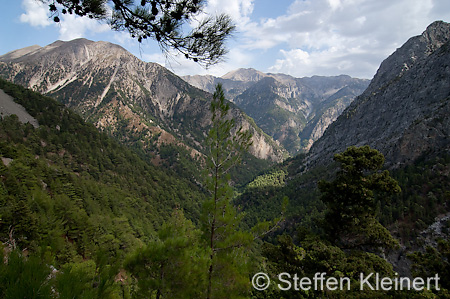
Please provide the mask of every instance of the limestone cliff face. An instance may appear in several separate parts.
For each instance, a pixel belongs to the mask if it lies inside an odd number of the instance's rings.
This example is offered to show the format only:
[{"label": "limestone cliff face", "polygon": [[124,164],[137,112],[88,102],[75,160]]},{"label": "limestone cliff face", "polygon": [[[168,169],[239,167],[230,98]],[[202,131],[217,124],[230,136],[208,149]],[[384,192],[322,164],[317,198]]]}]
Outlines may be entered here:
[{"label": "limestone cliff face", "polygon": [[435,22],[429,26],[423,34],[410,39],[383,62],[374,78],[364,93],[358,97],[326,131],[322,137],[312,146],[309,157],[310,164],[325,163],[331,159],[333,154],[342,151],[347,147],[353,145],[361,146],[367,144],[381,151],[386,157],[387,162],[392,168],[410,162],[424,154],[431,155],[438,151],[448,151],[450,147],[449,133],[450,129],[450,64],[450,24],[443,22]]},{"label": "limestone cliff face", "polygon": [[253,69],[237,69],[219,78],[210,76],[188,76],[182,77],[189,83],[204,90],[212,92],[215,84],[221,83],[226,91],[226,95],[239,107],[255,120],[256,124],[283,146],[292,154],[302,151],[308,151],[311,145],[320,137],[324,131],[340,114],[351,102],[356,96],[362,93],[369,83],[369,80],[357,79],[346,76],[325,77],[317,76],[309,78],[296,78],[283,74],[266,74]]},{"label": "limestone cliff face", "polygon": [[222,84],[226,98],[229,100],[233,101],[234,98],[244,92],[248,88],[256,82],[249,80],[243,80],[241,81],[237,80],[233,80],[234,77],[228,76],[228,74],[222,77],[216,77],[209,75],[205,75],[183,76],[182,78],[191,85],[208,92],[214,93],[215,88],[218,83]]},{"label": "limestone cliff face", "polygon": [[[94,123],[99,127],[112,132],[119,132],[123,126],[136,133],[133,139],[159,138],[158,142],[169,142],[185,146],[194,152],[202,152],[205,133],[210,122],[209,102],[213,99],[211,95],[190,85],[160,65],[141,61],[120,46],[105,42],[95,42],[84,39],[79,39],[68,42],[58,41],[45,47],[34,46],[8,53],[0,57],[0,75],[13,82],[54,97],[82,114],[84,118]],[[253,125],[247,125],[254,134],[255,141],[251,151],[256,157],[280,162],[284,154],[283,150]],[[247,118],[235,106],[232,112],[242,124],[248,123]]]}]

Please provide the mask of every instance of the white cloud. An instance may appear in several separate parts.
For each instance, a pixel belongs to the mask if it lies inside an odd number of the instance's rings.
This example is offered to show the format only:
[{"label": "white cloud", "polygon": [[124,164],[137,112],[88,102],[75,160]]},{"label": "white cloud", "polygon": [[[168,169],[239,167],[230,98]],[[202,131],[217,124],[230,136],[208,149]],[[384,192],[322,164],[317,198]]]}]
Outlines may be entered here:
[{"label": "white cloud", "polygon": [[52,22],[47,14],[48,12],[48,6],[44,3],[33,0],[22,0],[22,7],[26,12],[20,15],[20,21],[24,23],[28,23],[34,27],[44,27],[49,26]]},{"label": "white cloud", "polygon": [[[383,60],[411,37],[422,33],[429,24],[436,20],[450,21],[450,1],[445,0],[307,0],[273,1],[273,6],[277,5],[277,11],[286,6],[286,11],[275,16],[268,5],[262,15],[272,17],[256,19],[261,10],[258,6],[260,2],[253,0],[208,0],[204,11],[209,14],[228,13],[237,24],[237,32],[227,45],[230,49],[226,62],[205,70],[195,63],[180,57],[176,61],[166,60],[162,54],[146,55],[145,45],[142,55],[148,61],[156,61],[170,68],[178,74],[203,74],[207,73],[220,76],[230,70],[241,67],[253,67],[265,71],[288,73],[296,77],[315,75],[336,75],[344,73],[357,77],[371,78]],[[95,34],[110,31],[109,26],[90,19],[63,15],[59,24],[55,24],[49,16],[47,6],[35,0],[22,0],[23,13],[20,17],[20,21],[38,27],[45,27],[51,25],[59,30],[59,38],[65,40],[81,37],[92,38]],[[110,39],[128,48],[136,48],[127,33],[108,34]],[[150,53],[157,50],[153,47]]]},{"label": "white cloud", "polygon": [[125,31],[121,31],[117,32],[114,32],[113,37],[114,41],[119,43],[120,45],[124,46],[132,44],[134,44],[137,42],[135,38],[134,40],[129,33]]},{"label": "white cloud", "polygon": [[52,25],[59,29],[59,39],[64,40],[71,40],[76,38],[85,37],[92,34],[104,32],[110,30],[110,28],[107,24],[103,24],[96,20],[69,14],[65,15],[60,15],[61,20],[59,23],[55,23],[49,16],[48,5],[42,2],[34,0],[22,0],[22,6],[25,11],[20,17],[20,21],[24,23],[28,23],[32,26],[37,27],[44,27]]},{"label": "white cloud", "polygon": [[185,75],[205,75],[207,74],[219,77],[230,71],[245,67],[250,67],[253,60],[249,54],[237,47],[231,49],[224,62],[214,65],[206,69],[194,61],[186,59],[185,57],[174,52],[169,53],[172,55],[166,57],[163,53],[142,54],[142,60],[150,62],[155,62],[167,68],[178,75],[182,76]]},{"label": "white cloud", "polygon": [[251,20],[249,18],[253,10],[253,0],[209,0],[204,10],[207,14],[216,14],[225,13],[229,15],[236,23],[239,28],[244,25]]},{"label": "white cloud", "polygon": [[71,40],[77,38],[86,37],[87,35],[91,35],[97,33],[105,32],[110,30],[110,28],[107,24],[103,24],[96,20],[77,16],[68,14],[63,16],[59,26],[60,26],[59,33],[59,38],[62,40]]},{"label": "white cloud", "polygon": [[[176,72],[182,74],[201,74],[206,73],[218,75],[233,67],[255,67],[265,71],[286,73],[298,77],[316,75],[331,75],[348,74],[356,77],[371,78],[383,60],[411,37],[422,33],[426,26],[437,19],[450,19],[450,2],[443,0],[303,0],[292,1],[284,14],[258,20],[252,15],[254,7],[258,5],[258,1],[246,0],[209,0],[204,12],[211,14],[225,12],[235,20],[238,32],[236,36],[235,44],[227,58],[227,62],[205,71],[192,63],[179,62],[182,66],[172,68]],[[272,5],[283,5],[280,1]],[[273,55],[278,51],[277,56]]]},{"label": "white cloud", "polygon": [[269,68],[269,72],[279,73],[286,73],[298,77],[318,75],[330,75],[350,74],[355,77],[366,77],[366,74],[372,70],[374,64],[369,55],[362,53],[357,49],[344,50],[335,48],[331,48],[327,50],[311,52],[307,52],[300,49],[294,49],[287,51],[281,49],[282,59],[277,59],[273,66]]},{"label": "white cloud", "polygon": [[369,78],[374,74],[382,60],[403,44],[410,37],[420,34],[433,21],[437,14],[435,7],[441,7],[440,17],[450,18],[450,2],[446,0],[380,0],[376,1],[368,0],[298,0],[293,2],[285,14],[274,18],[255,21],[248,24],[245,34],[246,38],[246,48],[251,49],[266,49],[278,47],[280,56],[269,70],[288,73],[295,76],[318,75],[337,75],[342,73]]}]

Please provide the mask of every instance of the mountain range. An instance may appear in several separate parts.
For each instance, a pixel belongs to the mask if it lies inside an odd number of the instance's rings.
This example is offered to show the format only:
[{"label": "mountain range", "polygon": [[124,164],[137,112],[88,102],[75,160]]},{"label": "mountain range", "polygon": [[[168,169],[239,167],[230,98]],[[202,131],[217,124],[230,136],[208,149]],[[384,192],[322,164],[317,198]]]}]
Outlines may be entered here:
[{"label": "mountain range", "polygon": [[[421,35],[413,37],[383,61],[377,73],[364,93],[356,98],[314,144],[308,153],[291,158],[264,174],[258,177],[250,185],[262,185],[261,191],[251,187],[238,201],[255,218],[271,218],[278,214],[284,195],[290,199],[290,216],[297,219],[294,223],[311,221],[309,215],[316,215],[323,208],[317,186],[319,180],[332,178],[336,169],[333,156],[344,151],[351,146],[369,146],[381,152],[385,158],[385,168],[389,169],[400,183],[402,190],[401,194],[392,198],[382,199],[379,204],[381,221],[399,238],[412,243],[418,232],[434,222],[439,222],[442,216],[448,215],[450,202],[448,196],[450,164],[450,25],[440,20],[429,25]],[[276,180],[275,187],[266,186],[269,180]],[[260,210],[261,206],[270,208]]]},{"label": "mountain range", "polygon": [[[237,226],[247,227],[283,216],[280,230],[270,229],[263,245],[249,248],[255,255],[255,272],[260,270],[260,260],[267,261],[266,271],[290,270],[333,273],[340,277],[385,270],[392,278],[391,264],[400,275],[425,277],[427,273],[412,273],[407,251],[420,250],[422,270],[440,274],[447,294],[449,277],[448,266],[450,162],[450,24],[438,20],[428,26],[423,34],[411,38],[384,61],[371,82],[346,76],[297,78],[281,74],[267,74],[251,69],[239,69],[219,78],[208,76],[179,77],[159,65],[141,61],[117,45],[80,39],[68,42],[59,41],[45,47],[33,46],[8,53],[0,57],[0,78],[1,93],[0,150],[0,239],[5,249],[17,248],[32,261],[33,254],[40,262],[35,267],[49,270],[41,275],[46,286],[55,272],[62,284],[52,291],[52,295],[73,297],[72,287],[89,290],[109,285],[119,297],[131,292],[142,277],[123,270],[121,265],[131,255],[140,256],[144,245],[191,260],[195,250],[180,256],[179,241],[183,234],[197,234],[194,225],[202,226],[209,218],[201,216],[210,196],[201,180],[193,179],[189,169],[164,167],[169,160],[179,164],[189,156],[201,169],[207,129],[210,123],[209,106],[214,86],[221,82],[231,102],[232,117],[243,127],[253,132],[252,157],[247,157],[240,170],[269,159],[272,163],[283,160],[290,153],[310,150],[268,168],[268,163],[254,168],[252,174],[265,167],[265,171],[248,184],[237,189],[231,202],[246,216],[233,217]],[[380,247],[374,253],[365,248],[341,248],[326,236],[321,229],[327,207],[317,187],[319,180],[332,181],[339,170],[332,156],[350,147],[368,145],[384,154],[389,172],[378,173],[396,179],[402,191],[394,195],[374,194],[378,221],[404,245],[400,251],[389,253]],[[22,282],[33,281],[36,271],[17,271],[12,258],[6,263],[0,263],[0,272],[8,273],[0,283],[8,286],[9,278]],[[194,224],[181,233],[169,233],[166,225],[171,213],[183,211]],[[435,289],[417,292],[398,294],[408,297],[437,294]],[[397,296],[394,292],[369,293],[374,297]],[[286,294],[258,292],[256,296],[280,297]],[[149,274],[161,277],[162,262]],[[371,192],[369,187],[361,189],[361,201]],[[320,297],[331,293],[311,292],[304,295]],[[59,100],[43,96],[19,85],[44,93]],[[86,283],[80,286],[73,284],[83,278]],[[438,248],[425,250],[424,243]],[[161,255],[149,254],[150,258],[160,259]],[[5,257],[7,250],[1,249],[0,256]],[[70,290],[63,294],[65,282]],[[225,209],[217,214],[229,215]],[[50,266],[57,270],[50,275]]]},{"label": "mountain range", "polygon": [[[44,47],[33,46],[8,53],[0,57],[0,75],[7,80],[55,98],[82,115],[85,119],[129,144],[138,144],[154,153],[156,164],[161,159],[160,146],[170,145],[186,149],[193,160],[203,156],[204,149],[203,145],[210,120],[209,104],[213,95],[190,85],[174,74],[158,64],[143,62],[119,46],[105,42],[95,42],[84,39],[77,39],[69,42],[58,41]],[[253,134],[250,152],[254,157],[275,162],[280,161],[287,155],[286,151],[255,125],[253,121],[233,104],[230,112],[239,125]]]},{"label": "mountain range", "polygon": [[[326,128],[368,85],[368,80],[351,78],[347,76],[327,77],[296,78],[282,74],[267,74],[251,69],[240,69],[229,73],[220,78],[209,76],[185,76],[183,80],[158,64],[143,62],[118,45],[104,42],[93,42],[83,38],[67,42],[58,41],[45,47],[33,46],[10,52],[0,57],[0,75],[8,80],[56,98],[82,115],[96,126],[131,142],[137,139],[155,148],[163,144],[171,144],[187,148],[192,157],[201,155],[205,129],[209,123],[209,101],[217,83],[222,83],[228,99],[245,112],[233,107],[233,114],[245,128],[251,128],[253,135],[253,145],[250,151],[256,158],[279,162],[289,154],[293,155],[300,151],[308,151],[313,142],[321,136]],[[161,158],[156,152],[155,162]],[[248,119],[245,114],[253,118],[254,122]]]},{"label": "mountain range", "polygon": [[[448,108],[449,87],[448,54],[449,24],[438,20],[430,25],[422,35],[413,37],[383,62],[372,81],[352,78],[348,76],[297,78],[283,74],[263,73],[253,69],[238,69],[219,78],[211,76],[186,76],[181,78],[157,64],[143,62],[118,45],[79,39],[68,42],[58,41],[45,47],[33,46],[10,52],[0,57],[0,75],[10,81],[54,97],[80,113],[84,118],[128,143],[140,144],[144,147],[153,149],[165,144],[172,144],[186,149],[194,160],[202,155],[205,133],[209,123],[209,104],[213,90],[217,83],[222,84],[227,96],[233,103],[232,114],[244,128],[248,128],[253,134],[253,144],[250,152],[257,158],[279,162],[289,154],[311,149],[307,159],[310,165],[330,160],[333,154],[351,145],[368,144],[384,153],[390,165],[407,163],[434,149],[448,147]],[[156,151],[155,161],[161,158]]]},{"label": "mountain range", "polygon": [[301,78],[296,78],[288,75],[265,73],[252,69],[239,69],[228,73],[221,77],[208,76],[187,76],[181,77],[194,86],[212,93],[217,83],[223,84],[227,97],[247,114],[254,119],[256,124],[293,155],[301,151],[306,153],[313,143],[320,138],[325,130],[342,112],[353,100],[357,96],[362,93],[369,84],[369,80],[352,78],[345,75],[330,77],[317,76]]}]

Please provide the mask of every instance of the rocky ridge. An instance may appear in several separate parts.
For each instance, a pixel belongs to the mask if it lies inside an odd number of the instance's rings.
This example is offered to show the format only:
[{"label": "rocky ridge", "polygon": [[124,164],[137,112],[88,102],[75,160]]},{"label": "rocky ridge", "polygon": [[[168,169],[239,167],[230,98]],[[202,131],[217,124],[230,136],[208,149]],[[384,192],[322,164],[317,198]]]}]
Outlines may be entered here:
[{"label": "rocky ridge", "polygon": [[187,76],[181,77],[191,84],[206,91],[212,92],[216,83],[221,83],[225,90],[226,96],[255,120],[256,124],[286,148],[292,155],[300,151],[308,151],[314,141],[318,139],[326,128],[332,123],[357,95],[361,94],[368,85],[369,80],[357,79],[344,75],[332,77],[326,77],[316,76],[308,78],[296,78],[288,75],[265,73],[252,69],[239,69],[228,73],[221,77],[205,76]]},{"label": "rocky ridge", "polygon": [[[118,135],[124,129],[133,134],[127,138],[146,144],[156,139],[156,144],[169,143],[183,146],[190,150],[192,156],[200,155],[207,128],[210,122],[209,102],[213,96],[188,84],[177,76],[158,64],[143,62],[119,46],[105,42],[95,42],[84,39],[78,39],[67,42],[58,41],[44,47],[33,46],[8,53],[0,57],[0,75],[10,81],[54,97],[83,115],[83,117],[102,129]],[[283,150],[257,127],[237,108],[233,106],[232,114],[244,128],[249,128],[254,135],[251,153],[258,158],[279,161],[286,155]]]},{"label": "rocky ridge", "polygon": [[333,154],[344,150],[349,146],[354,145],[359,146],[367,144],[381,151],[385,155],[388,167],[397,167],[407,164],[424,155],[434,155],[441,151],[449,151],[450,113],[450,24],[441,21],[437,21],[428,26],[422,35],[410,38],[402,47],[398,49],[382,63],[377,73],[364,93],[355,99],[336,121],[328,127],[324,134],[312,147],[308,158],[310,165],[324,164],[331,160]]}]

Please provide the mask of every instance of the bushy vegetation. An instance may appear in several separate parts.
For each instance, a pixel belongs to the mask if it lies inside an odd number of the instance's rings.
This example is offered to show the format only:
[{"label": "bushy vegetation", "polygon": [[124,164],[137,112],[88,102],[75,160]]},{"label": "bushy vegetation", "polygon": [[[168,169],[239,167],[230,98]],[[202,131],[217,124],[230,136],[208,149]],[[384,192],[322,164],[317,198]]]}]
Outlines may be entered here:
[{"label": "bushy vegetation", "polygon": [[[85,260],[92,261],[92,275],[97,275],[99,264],[95,259],[100,252],[105,258],[107,267],[111,267],[135,249],[155,237],[155,232],[170,216],[175,208],[183,209],[187,217],[195,221],[199,220],[201,202],[205,199],[205,193],[201,187],[171,171],[155,167],[89,124],[85,123],[80,117],[53,100],[4,81],[0,81],[0,88],[10,94],[41,124],[37,129],[29,124],[22,124],[15,115],[3,119],[0,123],[0,151],[2,159],[7,157],[8,165],[0,164],[0,240],[11,249],[27,250],[16,257],[39,254],[46,257],[45,262],[57,269],[76,269],[73,275],[83,275]],[[88,280],[86,285],[93,286]]]},{"label": "bushy vegetation", "polygon": [[[0,88],[14,97],[41,124],[38,128],[19,122],[17,116],[4,117],[0,123],[0,265],[0,298],[313,298],[320,297],[343,298],[399,298],[448,296],[448,240],[440,240],[437,248],[411,254],[414,276],[428,277],[440,273],[442,291],[426,290],[422,292],[360,291],[356,286],[359,273],[376,273],[388,277],[396,276],[391,265],[381,255],[397,244],[385,226],[403,241],[411,239],[449,205],[448,180],[449,157],[444,155],[424,160],[390,174],[382,169],[384,159],[381,154],[367,147],[351,148],[335,157],[336,162],[326,169],[320,168],[305,171],[302,154],[264,172],[240,190],[241,194],[235,199],[236,189],[232,187],[230,171],[244,156],[250,140],[246,132],[230,135],[235,122],[226,117],[228,109],[219,88],[213,102],[213,125],[208,138],[209,155],[204,166],[206,170],[202,181],[196,181],[187,163],[172,163],[171,159],[180,159],[177,147],[163,146],[161,152],[167,164],[155,167],[139,148],[130,149],[83,121],[80,117],[52,99],[0,80]],[[283,292],[276,288],[277,275],[283,272],[310,278],[319,272],[335,278],[349,277],[352,291],[308,290]],[[274,283],[265,292],[251,289],[251,275],[260,271],[268,273]],[[399,191],[399,185],[403,192],[389,196],[390,191]]]},{"label": "bushy vegetation", "polygon": [[279,170],[275,171],[275,170],[265,174],[261,175],[257,177],[251,182],[247,185],[247,188],[261,188],[269,186],[278,187],[284,186],[284,182],[286,174],[283,170]]},{"label": "bushy vegetation", "polygon": [[[383,155],[365,145],[364,147],[349,147],[345,152],[335,155],[335,159],[339,164],[339,170],[332,181],[321,180],[318,185],[322,194],[321,198],[325,205],[325,214],[316,222],[324,229],[315,231],[305,226],[298,226],[294,241],[291,235],[285,234],[279,235],[275,242],[265,242],[262,251],[265,261],[264,272],[269,274],[272,282],[271,287],[264,293],[252,292],[256,298],[315,298],[319,297],[346,298],[447,298],[448,262],[449,242],[439,241],[439,251],[429,247],[425,253],[417,252],[411,255],[414,262],[414,276],[425,278],[439,275],[440,283],[436,282],[431,288],[420,291],[401,288],[382,289],[362,288],[362,277],[375,274],[390,279],[398,277],[390,263],[379,254],[399,245],[386,229],[375,219],[376,211],[376,197],[383,194],[400,192],[399,184],[385,171],[380,171],[384,161]],[[286,280],[286,277],[313,278],[319,273],[336,281],[335,288],[317,287],[293,288],[294,279]],[[345,280],[347,284],[336,285]],[[280,291],[280,285],[287,288]],[[279,274],[284,273],[283,279]]]},{"label": "bushy vegetation", "polygon": [[392,173],[397,180],[402,190],[402,192],[391,199],[389,205],[383,200],[380,201],[380,222],[384,225],[391,228],[395,235],[409,245],[411,240],[417,237],[421,231],[434,222],[436,217],[447,212],[450,205],[450,182],[449,178],[450,160],[450,156],[447,152],[428,159],[426,155],[414,163]]},{"label": "bushy vegetation", "polygon": [[[230,119],[222,123],[228,110],[223,100],[219,106],[218,127],[220,138],[212,131],[210,139],[224,145],[219,151],[211,144],[212,152],[225,158],[221,175],[205,176],[212,179],[202,187],[203,182],[195,183],[189,178],[185,178],[186,170],[172,167],[156,167],[133,151],[107,136],[56,101],[1,80],[0,88],[11,95],[38,120],[40,127],[20,123],[16,115],[3,118],[0,124],[0,150],[2,161],[0,165],[0,240],[3,244],[1,273],[0,294],[7,298],[73,298],[112,298],[136,296],[149,296],[178,298],[193,297],[202,294],[212,298],[227,297],[231,290],[238,296],[249,293],[249,272],[252,265],[250,256],[254,237],[250,231],[239,230],[242,217],[232,204],[233,189],[230,184],[229,170],[239,161],[249,145],[250,135],[244,132],[238,134],[248,145],[241,143],[230,135],[234,122]],[[176,149],[169,146],[162,151],[167,161],[176,154]],[[266,222],[255,228],[255,237],[270,223]],[[28,275],[37,268],[41,269],[32,277]],[[222,285],[220,281],[226,277],[229,283]],[[210,219],[217,225],[211,227]],[[219,189],[214,188],[220,180]],[[209,195],[212,201],[205,201]],[[192,284],[198,278],[198,285]]]},{"label": "bushy vegetation", "polygon": [[[450,162],[450,157],[448,153],[444,152],[437,155],[426,155],[409,165],[392,171],[391,176],[397,181],[402,192],[388,196],[381,194],[377,195],[375,205],[377,218],[383,226],[388,227],[390,231],[406,245],[410,245],[411,240],[417,237],[422,230],[435,221],[436,216],[446,213],[450,204],[450,181],[448,177]],[[279,213],[279,204],[285,195],[291,200],[286,217],[295,219],[295,223],[305,225],[314,230],[318,229],[314,219],[321,219],[325,206],[320,197],[320,193],[317,187],[317,182],[322,179],[330,180],[334,177],[338,164],[332,164],[327,168],[320,167],[306,171],[303,165],[304,154],[287,160],[282,164],[275,166],[249,183],[236,202],[249,214],[248,221],[255,221],[255,219],[269,219]],[[273,174],[280,173],[285,171],[284,184],[279,185],[270,183]],[[258,208],[264,205],[264,209]]]}]

